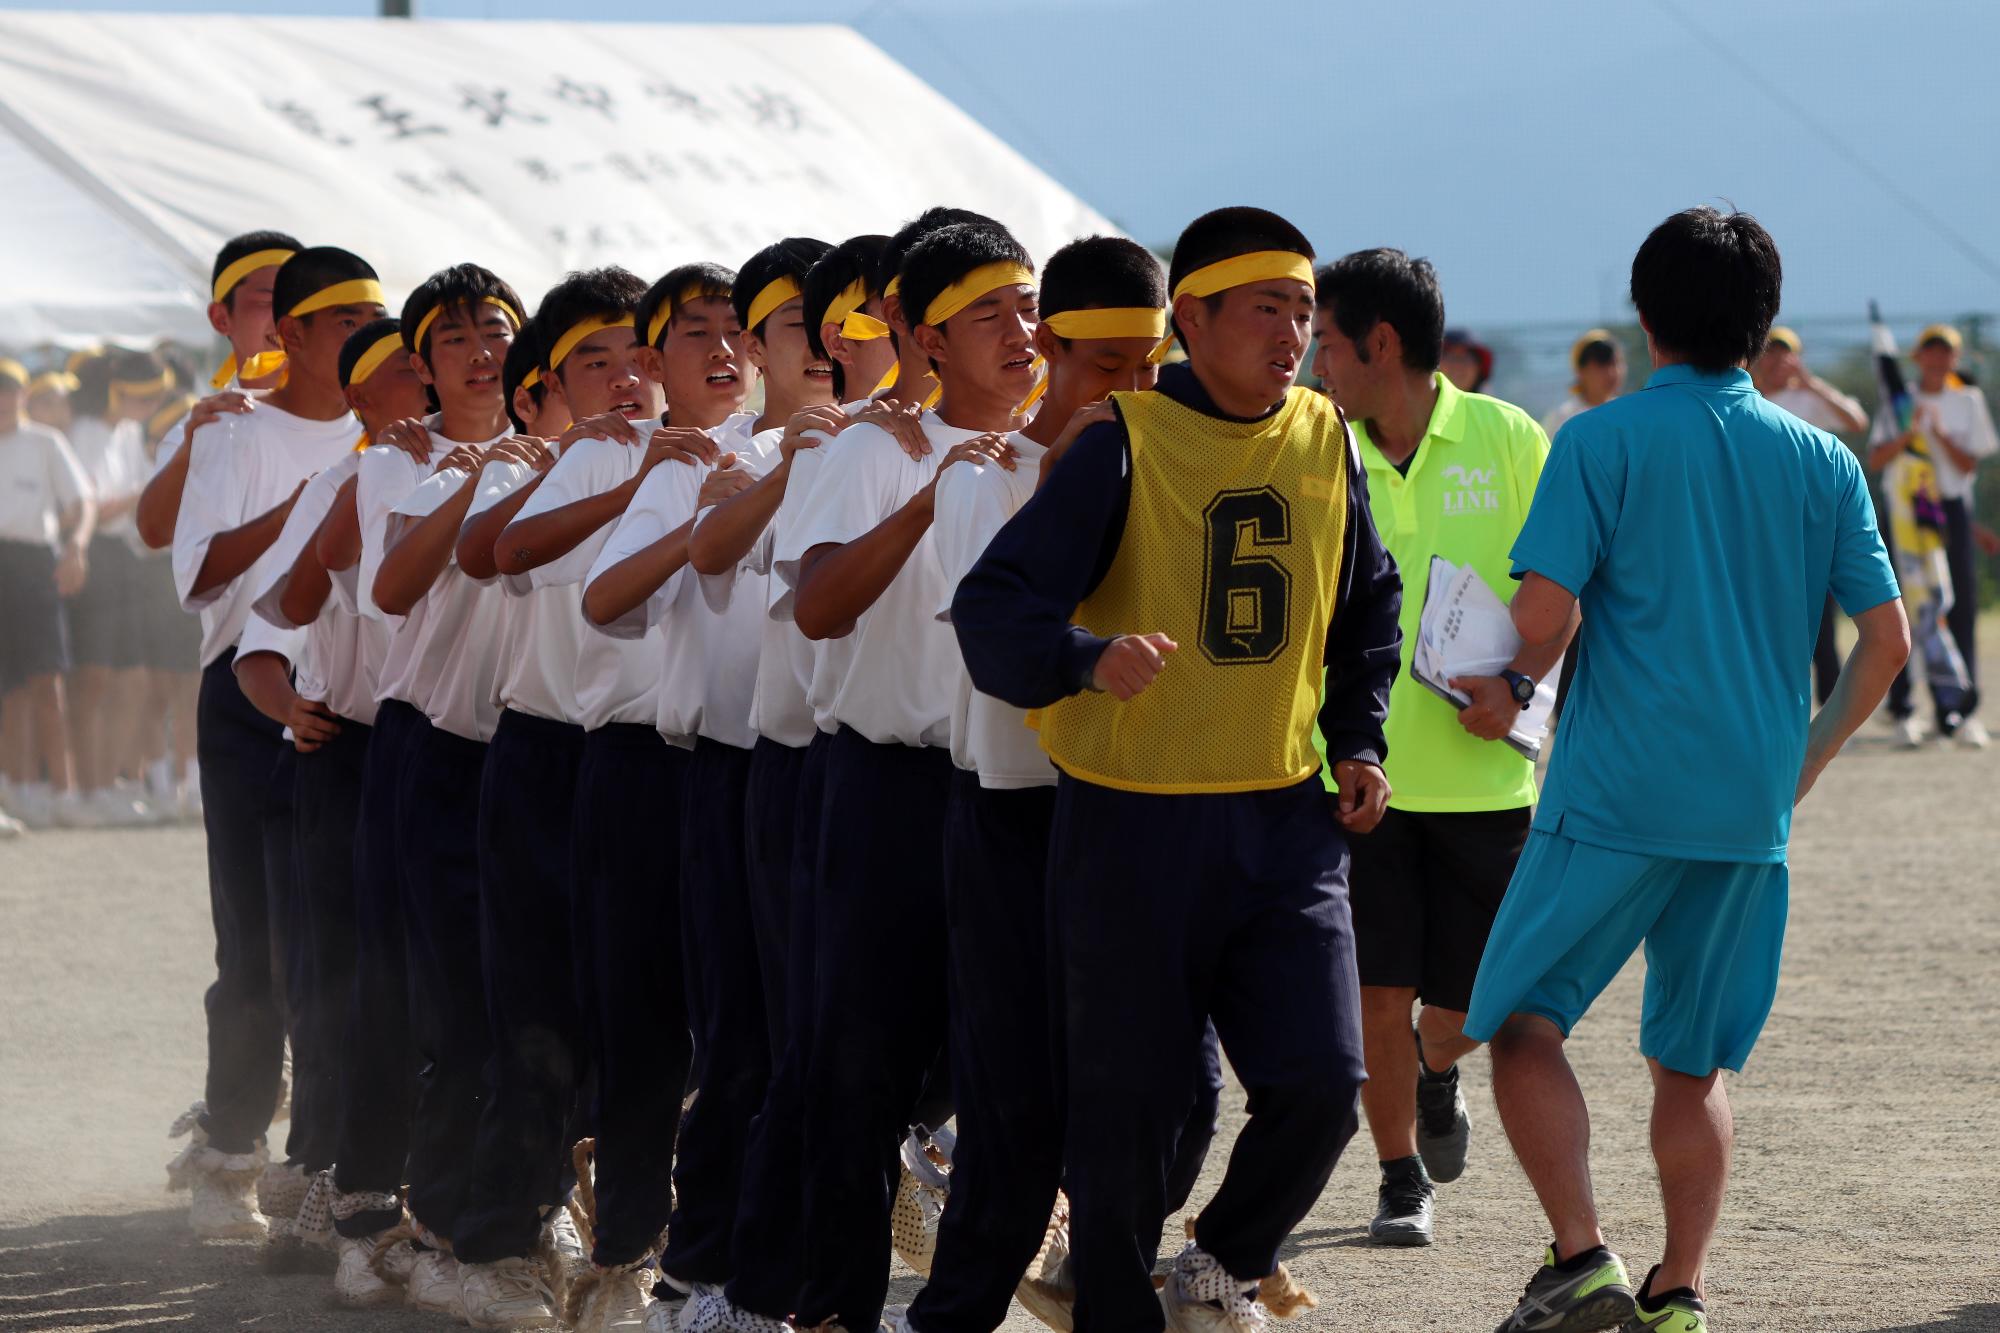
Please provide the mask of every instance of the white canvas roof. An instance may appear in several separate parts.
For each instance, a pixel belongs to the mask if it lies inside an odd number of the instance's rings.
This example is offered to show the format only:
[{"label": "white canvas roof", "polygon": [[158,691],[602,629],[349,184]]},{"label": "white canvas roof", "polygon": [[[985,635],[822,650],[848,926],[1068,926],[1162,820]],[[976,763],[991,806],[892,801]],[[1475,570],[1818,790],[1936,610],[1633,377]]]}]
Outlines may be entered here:
[{"label": "white canvas roof", "polygon": [[393,301],[442,264],[473,259],[504,275],[531,303],[568,268],[617,262],[649,279],[676,263],[705,258],[733,264],[785,234],[836,240],[865,231],[887,232],[931,203],[974,208],[1005,220],[1038,259],[1075,235],[1115,230],[1108,221],[854,31],[838,26],[734,26],[0,13],[0,344],[84,337],[208,337],[203,313],[213,252],[228,236],[266,226],[359,252],[379,270]]}]

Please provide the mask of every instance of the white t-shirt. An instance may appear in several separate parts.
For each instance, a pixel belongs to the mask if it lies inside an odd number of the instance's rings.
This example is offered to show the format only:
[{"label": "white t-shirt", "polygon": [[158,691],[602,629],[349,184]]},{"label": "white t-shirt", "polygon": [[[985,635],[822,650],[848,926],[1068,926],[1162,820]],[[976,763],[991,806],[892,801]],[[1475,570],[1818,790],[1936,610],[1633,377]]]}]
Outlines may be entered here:
[{"label": "white t-shirt", "polygon": [[[467,739],[489,742],[499,719],[494,690],[499,664],[504,595],[497,579],[476,581],[461,570],[453,554],[423,599],[424,614],[412,647],[412,681],[410,692],[397,695],[421,707],[433,725]],[[468,475],[454,467],[428,477],[390,511],[391,519],[420,520],[444,506],[468,483]],[[484,448],[507,438],[511,431],[480,443]],[[397,640],[410,631],[407,624]]]},{"label": "white t-shirt", "polygon": [[1552,438],[1556,432],[1562,425],[1575,416],[1589,410],[1589,406],[1573,391],[1541,419],[1541,424],[1545,434]]},{"label": "white t-shirt", "polygon": [[[656,727],[675,742],[698,736],[746,749],[755,742],[749,721],[767,600],[764,589],[769,577],[738,568],[717,576],[701,576],[685,564],[642,604],[605,629],[606,634],[631,636],[658,626],[663,636]],[[699,491],[714,469],[669,460],[649,472],[588,573],[591,580],[695,518],[700,506]],[[714,434],[736,458],[733,466],[759,477],[779,460],[779,431],[733,442],[724,439],[727,423]]]},{"label": "white t-shirt", "polygon": [[[299,696],[325,703],[335,714],[371,726],[377,710],[376,691],[390,636],[388,626],[380,619],[364,617],[331,593],[319,616],[303,627],[287,619],[280,605],[296,561],[308,542],[314,540],[341,487],[359,471],[361,455],[352,453],[308,482],[273,549],[281,562],[263,588],[259,589],[240,642],[240,652],[275,651],[292,662]],[[337,585],[351,570],[332,574]]]},{"label": "white t-shirt", "polygon": [[[947,747],[958,674],[964,670],[953,632],[935,618],[938,608],[948,602],[951,591],[937,557],[934,530],[927,530],[885,591],[859,619],[851,634],[852,656],[827,708],[834,723],[851,727],[872,742]],[[794,532],[782,539],[774,572],[796,590],[802,556],[819,545],[848,543],[864,535],[903,506],[934,477],[947,450],[984,432],[949,427],[933,411],[920,418],[933,452],[912,460],[888,432],[871,424],[855,424],[822,449],[824,473],[803,502]]]},{"label": "white t-shirt", "polygon": [[[146,459],[143,427],[136,421],[123,421],[114,425],[99,418],[78,418],[69,434],[70,444],[91,483],[93,494],[101,506],[109,501],[137,498],[151,477],[150,462]],[[129,544],[136,542],[136,512],[128,508],[124,513],[108,519],[101,517],[95,530],[98,537],[122,539]]]},{"label": "white t-shirt", "polygon": [[42,545],[54,552],[60,545],[62,511],[92,494],[88,477],[64,436],[51,428],[25,420],[15,429],[0,433],[0,540]]},{"label": "white t-shirt", "polygon": [[[1947,387],[1936,395],[1920,391],[1913,393],[1913,408],[1927,408],[1940,429],[1958,449],[1973,456],[1975,463],[1993,455],[2000,446],[1985,396],[1978,387]],[[1960,470],[1942,448],[1934,447],[1931,451],[1936,468],[1940,492],[1943,498],[1970,502],[1974,493],[1975,474]]]},{"label": "white t-shirt", "polygon": [[394,698],[423,710],[435,675],[425,671],[421,656],[429,599],[426,593],[401,617],[384,612],[374,600],[373,587],[388,548],[400,534],[406,522],[391,512],[436,472],[437,464],[456,446],[433,433],[427,461],[420,463],[397,447],[377,445],[360,454],[356,498],[361,550],[357,566],[343,578],[336,578],[334,594],[344,608],[387,627],[390,643],[377,680],[377,701]]},{"label": "white t-shirt", "polygon": [[[949,624],[951,596],[995,535],[1035,492],[1043,446],[1018,433],[1009,437],[1018,455],[1014,472],[996,464],[958,464],[944,471],[937,484],[933,525],[938,559],[945,577],[946,595],[936,617]],[[968,673],[959,671],[951,725],[951,752],[957,768],[978,773],[982,788],[1014,789],[1055,784],[1056,772],[1022,710],[974,689]]]},{"label": "white t-shirt", "polygon": [[263,401],[251,414],[227,414],[196,432],[173,543],[173,569],[180,600],[190,612],[213,608],[214,615],[204,615],[200,661],[205,667],[235,645],[250,614],[251,589],[263,587],[276,563],[269,548],[243,575],[198,595],[192,590],[214,536],[244,524],[288,499],[301,482],[351,453],[358,429],[351,414],[322,422],[299,417]]},{"label": "white t-shirt", "polygon": [[[1770,402],[1815,427],[1833,433],[1840,433],[1850,429],[1849,423],[1834,407],[1811,390],[1801,387],[1786,387],[1767,396]],[[1865,415],[1858,400],[1833,389],[1835,398],[1854,413],[1855,417],[1865,420]]]},{"label": "white t-shirt", "polygon": [[[500,665],[495,684],[496,706],[572,724],[582,715],[575,694],[576,665],[586,632],[576,589],[566,585],[536,584],[532,574],[498,576],[503,595]],[[530,464],[498,458],[485,464],[467,518],[468,523],[509,497],[539,474]],[[522,514],[534,503],[531,497]]]}]

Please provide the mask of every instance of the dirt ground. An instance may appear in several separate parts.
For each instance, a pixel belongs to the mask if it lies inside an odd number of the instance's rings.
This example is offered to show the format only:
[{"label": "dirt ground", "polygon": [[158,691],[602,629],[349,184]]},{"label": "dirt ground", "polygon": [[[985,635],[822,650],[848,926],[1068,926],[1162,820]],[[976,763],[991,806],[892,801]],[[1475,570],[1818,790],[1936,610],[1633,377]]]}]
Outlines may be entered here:
[{"label": "dirt ground", "polygon": [[[1987,1042],[2000,1017],[2000,751],[1899,753],[1873,727],[1832,770],[1799,819],[1794,843],[1791,933],[1776,1010],[1748,1070],[1730,1084],[1738,1115],[1737,1167],[1710,1279],[1715,1329],[1920,1333],[2000,1330],[2000,1080]],[[348,1315],[328,1309],[326,1278],[264,1276],[247,1245],[196,1245],[163,1185],[167,1124],[201,1089],[202,1001],[211,948],[199,831],[175,830],[41,834],[0,848],[0,1332],[194,1328],[418,1330],[438,1323],[415,1313]],[[1364,1134],[1293,1241],[1288,1263],[1321,1302],[1300,1330],[1489,1330],[1510,1307],[1538,1259],[1545,1232],[1530,1192],[1498,1133],[1481,1056],[1466,1062],[1475,1138],[1468,1175],[1440,1192],[1437,1246],[1425,1251],[1373,1250],[1363,1240],[1376,1182]],[[1647,1142],[1647,1077],[1635,1049],[1642,963],[1634,961],[1572,1040],[1573,1057],[1595,1112],[1595,1177],[1609,1235],[1639,1278],[1662,1244]],[[1214,1186],[1242,1111],[1233,1095],[1200,1200]],[[891,1300],[908,1300],[917,1279],[900,1271]],[[1018,1308],[1008,1328],[1038,1328]]]}]

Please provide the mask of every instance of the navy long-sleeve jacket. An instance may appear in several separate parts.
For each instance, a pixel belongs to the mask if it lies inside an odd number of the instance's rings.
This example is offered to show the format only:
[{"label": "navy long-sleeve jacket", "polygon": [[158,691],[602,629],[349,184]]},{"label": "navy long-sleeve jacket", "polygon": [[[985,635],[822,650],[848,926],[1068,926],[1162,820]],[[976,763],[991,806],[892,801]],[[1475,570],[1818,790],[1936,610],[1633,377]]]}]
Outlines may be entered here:
[{"label": "navy long-sleeve jacket", "polygon": [[[975,688],[1021,708],[1043,707],[1088,688],[1096,661],[1110,641],[1070,622],[1073,613],[1107,573],[1121,539],[1130,498],[1129,437],[1122,419],[1092,426],[1077,439],[1029,502],[1003,527],[955,591],[951,617]],[[1325,646],[1326,683],[1319,719],[1329,763],[1351,759],[1380,764],[1387,753],[1384,731],[1391,687],[1399,667],[1401,582],[1392,558],[1380,540],[1369,510],[1365,472],[1350,449],[1345,549],[1339,591]],[[1164,368],[1157,388],[1184,406],[1227,421],[1191,369],[1181,365]]]}]

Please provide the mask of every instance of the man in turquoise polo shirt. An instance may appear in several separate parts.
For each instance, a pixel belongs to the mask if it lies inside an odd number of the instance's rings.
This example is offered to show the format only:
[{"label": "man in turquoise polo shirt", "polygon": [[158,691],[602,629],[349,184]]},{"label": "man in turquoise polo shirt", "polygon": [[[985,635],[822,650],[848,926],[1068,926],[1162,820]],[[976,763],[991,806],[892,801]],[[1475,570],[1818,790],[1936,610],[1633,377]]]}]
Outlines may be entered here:
[{"label": "man in turquoise polo shirt", "polygon": [[[1503,675],[1458,681],[1473,703],[1461,711],[1410,674],[1432,556],[1472,567],[1503,599],[1514,592],[1508,555],[1528,512],[1549,446],[1539,426],[1524,411],[1495,399],[1458,390],[1439,370],[1445,308],[1433,267],[1391,248],[1352,253],[1316,275],[1315,370],[1352,422],[1367,473],[1371,515],[1404,580],[1402,669],[1393,687],[1386,730],[1392,799],[1375,832],[1351,840],[1350,894],[1361,985],[1364,1051],[1369,1077],[1361,1095],[1383,1174],[1370,1237],[1380,1245],[1427,1245],[1433,1237],[1434,1184],[1456,1180],[1465,1166],[1469,1126],[1455,1062],[1474,1048],[1461,1029],[1486,939],[1525,841],[1536,790],[1532,762],[1502,741],[1538,680],[1558,664],[1568,637],[1523,650]],[[1423,1002],[1412,1041],[1412,1008]]]},{"label": "man in turquoise polo shirt", "polygon": [[[1779,304],[1782,270],[1774,241],[1752,217],[1699,207],[1670,217],[1650,234],[1632,263],[1631,292],[1657,368],[1645,389],[1572,420],[1558,432],[1512,563],[1522,584],[1510,607],[1527,643],[1554,642],[1581,604],[1580,662],[1534,827],[1488,942],[1464,1031],[1491,1044],[1495,1097],[1503,1125],[1552,1225],[1554,1243],[1501,1332],[1706,1329],[1702,1277],[1727,1178],[1733,1127],[1720,1070],[1742,1068],[1775,996],[1787,905],[1786,853],[1792,809],[1879,702],[1909,653],[1909,631],[1860,465],[1839,441],[1764,400],[1744,367],[1762,351]],[[1588,1169],[1589,1114],[1564,1054],[1565,1036],[1643,941],[1648,961],[1639,1047],[1653,1071],[1652,1139],[1665,1207],[1665,1253],[1636,1294],[1598,1225]],[[1854,619],[1860,636],[1825,707],[1812,716],[1808,662],[1827,593]]]}]

